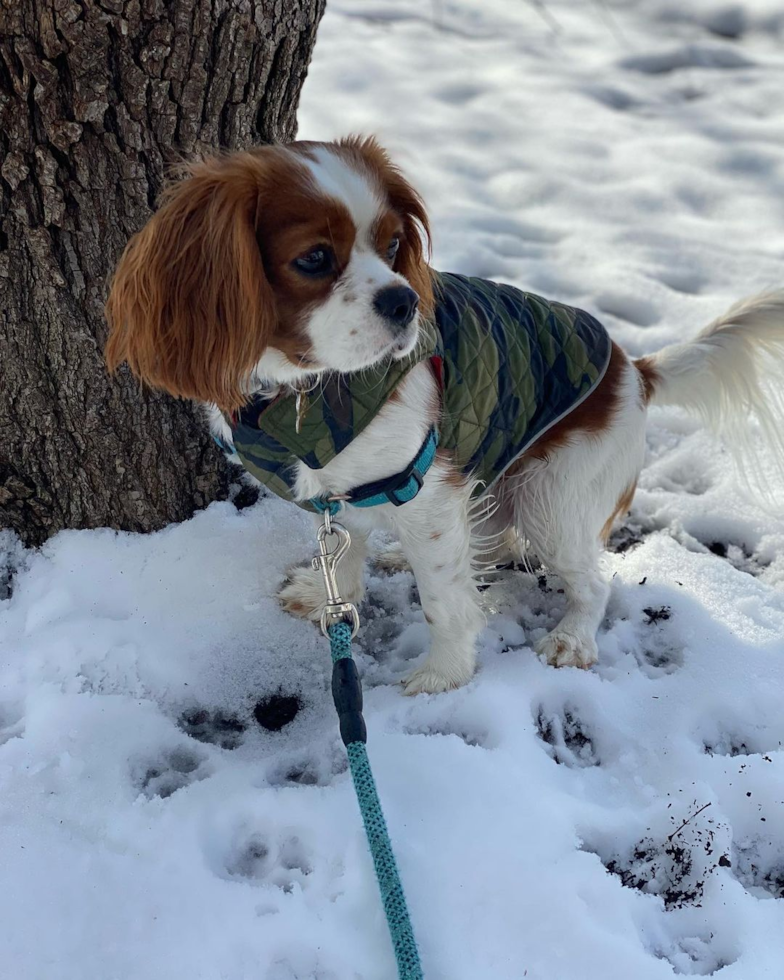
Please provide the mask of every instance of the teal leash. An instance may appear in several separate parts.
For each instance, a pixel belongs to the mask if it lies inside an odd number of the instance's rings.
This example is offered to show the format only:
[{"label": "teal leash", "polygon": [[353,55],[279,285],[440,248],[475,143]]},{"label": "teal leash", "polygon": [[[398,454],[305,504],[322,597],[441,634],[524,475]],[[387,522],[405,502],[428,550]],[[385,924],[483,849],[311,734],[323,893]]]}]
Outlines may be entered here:
[{"label": "teal leash", "polygon": [[[335,572],[337,564],[350,545],[350,535],[342,525],[332,522],[330,511],[326,510],[324,523],[319,529],[318,536],[320,555],[313,559],[313,566],[323,572],[328,599],[321,623],[323,631],[330,641],[332,664],[332,694],[339,720],[341,737],[346,747],[350,770],[374,866],[396,959],[399,980],[424,980],[416,942],[394,853],[366,749],[367,732],[362,712],[362,690],[355,662],[352,657],[351,642],[359,627],[359,618],[354,604],[343,602],[338,592]],[[338,545],[331,553],[327,549],[327,538],[338,536]]]},{"label": "teal leash", "polygon": [[340,721],[341,735],[345,744],[352,778],[372,856],[397,963],[399,980],[424,980],[414,934],[396,861],[365,745],[365,727],[362,715],[362,693],[356,667],[351,654],[351,627],[344,622],[329,627],[329,634],[333,664],[332,687],[333,697]]}]

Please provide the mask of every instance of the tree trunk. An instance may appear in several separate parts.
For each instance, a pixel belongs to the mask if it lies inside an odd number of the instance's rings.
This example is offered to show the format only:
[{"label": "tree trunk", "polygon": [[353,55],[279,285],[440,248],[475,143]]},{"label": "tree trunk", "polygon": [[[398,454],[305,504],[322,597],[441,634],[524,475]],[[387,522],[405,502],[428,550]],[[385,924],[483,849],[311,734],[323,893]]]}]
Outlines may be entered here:
[{"label": "tree trunk", "polygon": [[0,0],[0,528],[13,528],[26,544],[38,544],[60,528],[110,527],[145,532],[188,517],[194,510],[227,493],[229,472],[211,443],[194,406],[139,388],[124,368],[115,380],[107,377],[101,356],[106,334],[103,309],[109,277],[127,240],[148,219],[167,168],[187,153],[293,139],[296,131],[295,112],[325,0]]}]

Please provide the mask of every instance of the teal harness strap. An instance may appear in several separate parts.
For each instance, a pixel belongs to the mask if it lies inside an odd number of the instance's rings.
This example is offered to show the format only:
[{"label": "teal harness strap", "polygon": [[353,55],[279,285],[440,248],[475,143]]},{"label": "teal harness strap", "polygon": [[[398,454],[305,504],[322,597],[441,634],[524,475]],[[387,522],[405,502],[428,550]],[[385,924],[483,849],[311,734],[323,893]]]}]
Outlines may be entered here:
[{"label": "teal harness strap", "polygon": [[388,502],[398,507],[416,497],[423,485],[423,479],[434,462],[438,443],[438,435],[434,426],[429,431],[424,443],[412,462],[403,472],[387,479],[353,490],[348,501],[361,508],[375,506]]},{"label": "teal harness strap", "polygon": [[397,507],[415,498],[423,486],[424,478],[435,460],[438,443],[438,433],[435,427],[431,427],[422,445],[414,458],[405,470],[386,478],[357,487],[338,500],[322,497],[311,498],[308,502],[316,512],[321,513],[328,511],[334,518],[339,510],[342,501],[359,508],[365,508],[390,503]]},{"label": "teal harness strap", "polygon": [[396,958],[399,980],[424,980],[416,943],[403,890],[388,831],[366,750],[366,730],[362,714],[362,694],[356,667],[351,655],[351,626],[341,622],[328,628],[333,666],[332,692],[340,723],[341,736],[346,746],[350,769],[374,865]]}]

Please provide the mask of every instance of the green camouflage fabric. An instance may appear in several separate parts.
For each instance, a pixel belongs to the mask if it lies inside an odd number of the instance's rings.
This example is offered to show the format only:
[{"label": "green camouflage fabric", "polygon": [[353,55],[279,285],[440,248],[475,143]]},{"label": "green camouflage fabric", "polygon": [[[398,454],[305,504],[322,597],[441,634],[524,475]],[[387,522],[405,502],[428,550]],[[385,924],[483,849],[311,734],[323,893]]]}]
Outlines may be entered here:
[{"label": "green camouflage fabric", "polygon": [[[442,410],[438,426],[439,448],[448,451],[461,471],[477,482],[476,493],[484,492],[540,436],[584,400],[602,379],[611,355],[611,341],[604,327],[587,313],[496,282],[446,273],[435,273],[436,305],[433,320],[423,324],[416,350],[403,361],[390,361],[351,375],[329,374],[307,398],[299,433],[296,429],[297,409],[294,394],[280,395],[271,400],[257,395],[231,423],[235,449],[247,470],[276,494],[291,501],[296,461],[318,470],[339,454],[375,417],[399,383],[415,365],[429,358],[442,390]],[[309,502],[297,502],[312,511]]]},{"label": "green camouflage fabric", "polygon": [[611,355],[611,340],[604,327],[586,312],[496,282],[450,274],[442,274],[435,318],[440,341],[444,376],[439,446],[452,451],[458,467],[477,482],[477,493],[487,489],[540,436],[584,400],[603,377]]},{"label": "green camouflage fabric", "polygon": [[[355,374],[332,374],[322,377],[314,391],[305,394],[298,433],[296,396],[292,394],[279,395],[272,399],[256,396],[241,409],[237,418],[229,420],[234,448],[248,472],[277,495],[293,501],[292,489],[295,476],[295,465],[299,460],[312,469],[321,469],[347,446],[373,420],[396,387],[414,366],[429,357],[437,346],[436,331],[431,323],[423,324],[417,345],[412,353],[402,360],[392,360]],[[304,509],[316,511],[307,501],[296,501]]]}]

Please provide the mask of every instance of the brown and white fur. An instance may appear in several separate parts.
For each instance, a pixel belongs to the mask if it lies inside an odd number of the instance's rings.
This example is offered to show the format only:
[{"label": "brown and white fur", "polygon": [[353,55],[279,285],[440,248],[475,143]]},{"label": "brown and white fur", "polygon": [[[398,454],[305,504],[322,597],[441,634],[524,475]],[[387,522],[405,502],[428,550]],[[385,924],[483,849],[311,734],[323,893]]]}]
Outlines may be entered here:
[{"label": "brown and white fur", "polygon": [[[420,316],[431,311],[433,298],[423,239],[430,240],[424,203],[374,140],[352,138],[331,144],[299,143],[209,159],[189,165],[183,180],[170,187],[159,210],[130,244],[118,265],[106,310],[112,329],[105,356],[112,370],[124,360],[148,384],[207,404],[212,430],[229,443],[232,436],[222,414],[237,409],[252,391],[313,387],[325,371],[353,372],[385,359],[405,356],[415,344]],[[535,647],[551,666],[590,667],[597,659],[596,634],[610,590],[599,570],[599,555],[616,518],[628,510],[643,461],[646,414],[649,404],[675,404],[696,412],[709,423],[730,427],[753,412],[781,451],[774,404],[762,395],[759,381],[766,363],[784,366],[784,293],[772,293],[740,303],[694,338],[633,362],[616,344],[608,371],[593,394],[527,451],[494,489],[493,507],[477,508],[471,485],[440,452],[417,497],[401,507],[347,508],[340,518],[352,532],[352,548],[339,569],[343,597],[356,603],[362,596],[367,534],[376,527],[393,532],[414,572],[431,637],[430,656],[405,682],[406,694],[444,691],[468,682],[475,669],[475,642],[483,621],[475,581],[475,563],[492,539],[514,549],[526,547],[563,581],[567,604],[564,617]],[[439,395],[428,363],[413,368],[371,424],[321,471],[297,464],[296,498],[338,494],[402,470],[412,460],[439,412]],[[325,597],[319,572],[296,568],[279,595],[285,609],[317,620]],[[390,323],[374,306],[381,291],[408,283],[419,296],[419,311],[408,323]],[[303,273],[300,263],[326,252],[329,260],[322,274]]]}]

